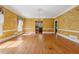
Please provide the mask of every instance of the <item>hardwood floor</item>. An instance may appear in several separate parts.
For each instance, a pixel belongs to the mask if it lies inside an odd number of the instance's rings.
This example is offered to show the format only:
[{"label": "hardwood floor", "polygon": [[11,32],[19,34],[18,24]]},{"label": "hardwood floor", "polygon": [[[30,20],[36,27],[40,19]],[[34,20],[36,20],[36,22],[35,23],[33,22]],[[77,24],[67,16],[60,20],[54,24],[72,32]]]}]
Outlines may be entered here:
[{"label": "hardwood floor", "polygon": [[78,54],[79,52],[79,44],[78,44],[66,39],[59,36],[58,35],[56,39],[55,35],[51,34],[36,35],[30,35],[24,34],[22,35],[21,35],[17,37],[5,42],[0,44],[0,53],[16,54]]}]

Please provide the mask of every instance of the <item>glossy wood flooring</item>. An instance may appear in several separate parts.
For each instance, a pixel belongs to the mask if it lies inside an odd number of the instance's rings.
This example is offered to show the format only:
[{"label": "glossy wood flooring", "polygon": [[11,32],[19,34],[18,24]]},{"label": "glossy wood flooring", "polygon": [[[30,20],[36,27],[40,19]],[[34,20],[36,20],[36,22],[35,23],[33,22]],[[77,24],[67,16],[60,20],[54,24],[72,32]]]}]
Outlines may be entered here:
[{"label": "glossy wood flooring", "polygon": [[36,35],[30,35],[25,34],[21,35],[17,37],[5,42],[0,44],[0,53],[16,54],[70,54],[79,53],[79,44],[73,42],[68,40],[69,39],[65,39],[59,36],[56,37],[55,35],[51,34]]}]

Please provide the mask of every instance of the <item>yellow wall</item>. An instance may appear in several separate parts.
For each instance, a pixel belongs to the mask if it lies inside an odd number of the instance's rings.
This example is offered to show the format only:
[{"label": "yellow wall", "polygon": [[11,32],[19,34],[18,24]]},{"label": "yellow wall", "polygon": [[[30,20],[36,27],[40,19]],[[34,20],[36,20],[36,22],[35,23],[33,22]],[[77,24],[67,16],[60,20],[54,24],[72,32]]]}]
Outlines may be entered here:
[{"label": "yellow wall", "polygon": [[[3,7],[4,11],[4,21],[3,30],[3,34],[4,35],[0,36],[0,39],[14,35],[14,34],[19,32],[17,30],[18,20],[18,16],[9,10]],[[35,32],[35,21],[39,20],[37,19],[39,18],[24,18],[23,21],[24,22],[23,27],[23,31],[26,32]],[[43,18],[41,19],[43,22],[43,27],[46,28],[46,29],[42,30],[45,32],[53,32],[54,30],[54,19],[52,18]],[[49,29],[47,28],[51,28],[52,29]]]},{"label": "yellow wall", "polygon": [[16,33],[17,31],[17,18],[18,16],[12,12],[3,7],[4,13],[4,19],[3,32],[4,30],[2,37],[3,38],[10,36]]},{"label": "yellow wall", "polygon": [[[35,30],[35,19],[31,18],[25,18],[24,21],[24,32],[34,32]],[[27,29],[30,28],[32,29]]]},{"label": "yellow wall", "polygon": [[[24,31],[27,32],[35,32],[35,21],[39,20],[37,19],[39,18],[25,18],[24,21]],[[53,27],[54,29],[54,19],[52,18],[41,18],[41,21],[43,21],[43,28],[53,28],[51,29],[45,29],[42,31],[47,32],[53,32],[54,31]]]},{"label": "yellow wall", "polygon": [[[79,31],[79,6],[76,7],[62,15],[58,17],[57,16],[58,21],[58,32],[62,34],[67,36],[72,35],[74,35],[78,37],[79,40],[79,33],[75,32],[72,32],[70,31],[69,30],[76,31]],[[59,30],[60,29],[64,29],[64,30]],[[67,31],[63,31],[65,30],[67,30],[69,31]]]},{"label": "yellow wall", "polygon": [[[52,18],[44,18],[43,21],[43,31],[46,32],[54,32],[54,19]],[[44,28],[45,28],[45,29],[44,30]]]}]

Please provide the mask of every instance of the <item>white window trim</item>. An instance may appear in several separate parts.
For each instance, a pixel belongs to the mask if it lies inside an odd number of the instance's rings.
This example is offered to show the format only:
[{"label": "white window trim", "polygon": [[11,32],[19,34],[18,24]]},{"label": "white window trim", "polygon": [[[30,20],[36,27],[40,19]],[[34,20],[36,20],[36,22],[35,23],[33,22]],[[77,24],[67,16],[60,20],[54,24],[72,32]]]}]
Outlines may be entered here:
[{"label": "white window trim", "polygon": [[4,19],[4,13],[3,15],[1,11],[0,13],[0,35],[3,35],[3,31]]},{"label": "white window trim", "polygon": [[23,30],[23,22],[20,18],[18,21],[18,32],[24,31]]}]

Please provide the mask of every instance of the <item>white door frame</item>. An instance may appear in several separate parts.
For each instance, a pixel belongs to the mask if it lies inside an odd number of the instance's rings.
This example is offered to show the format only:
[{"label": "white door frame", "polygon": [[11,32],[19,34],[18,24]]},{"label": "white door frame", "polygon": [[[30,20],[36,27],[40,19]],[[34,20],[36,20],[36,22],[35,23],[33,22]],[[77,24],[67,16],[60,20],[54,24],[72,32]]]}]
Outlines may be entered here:
[{"label": "white door frame", "polygon": [[57,21],[57,30],[58,28],[58,23],[57,19],[55,19],[54,22],[54,35],[55,33],[55,22]]}]

